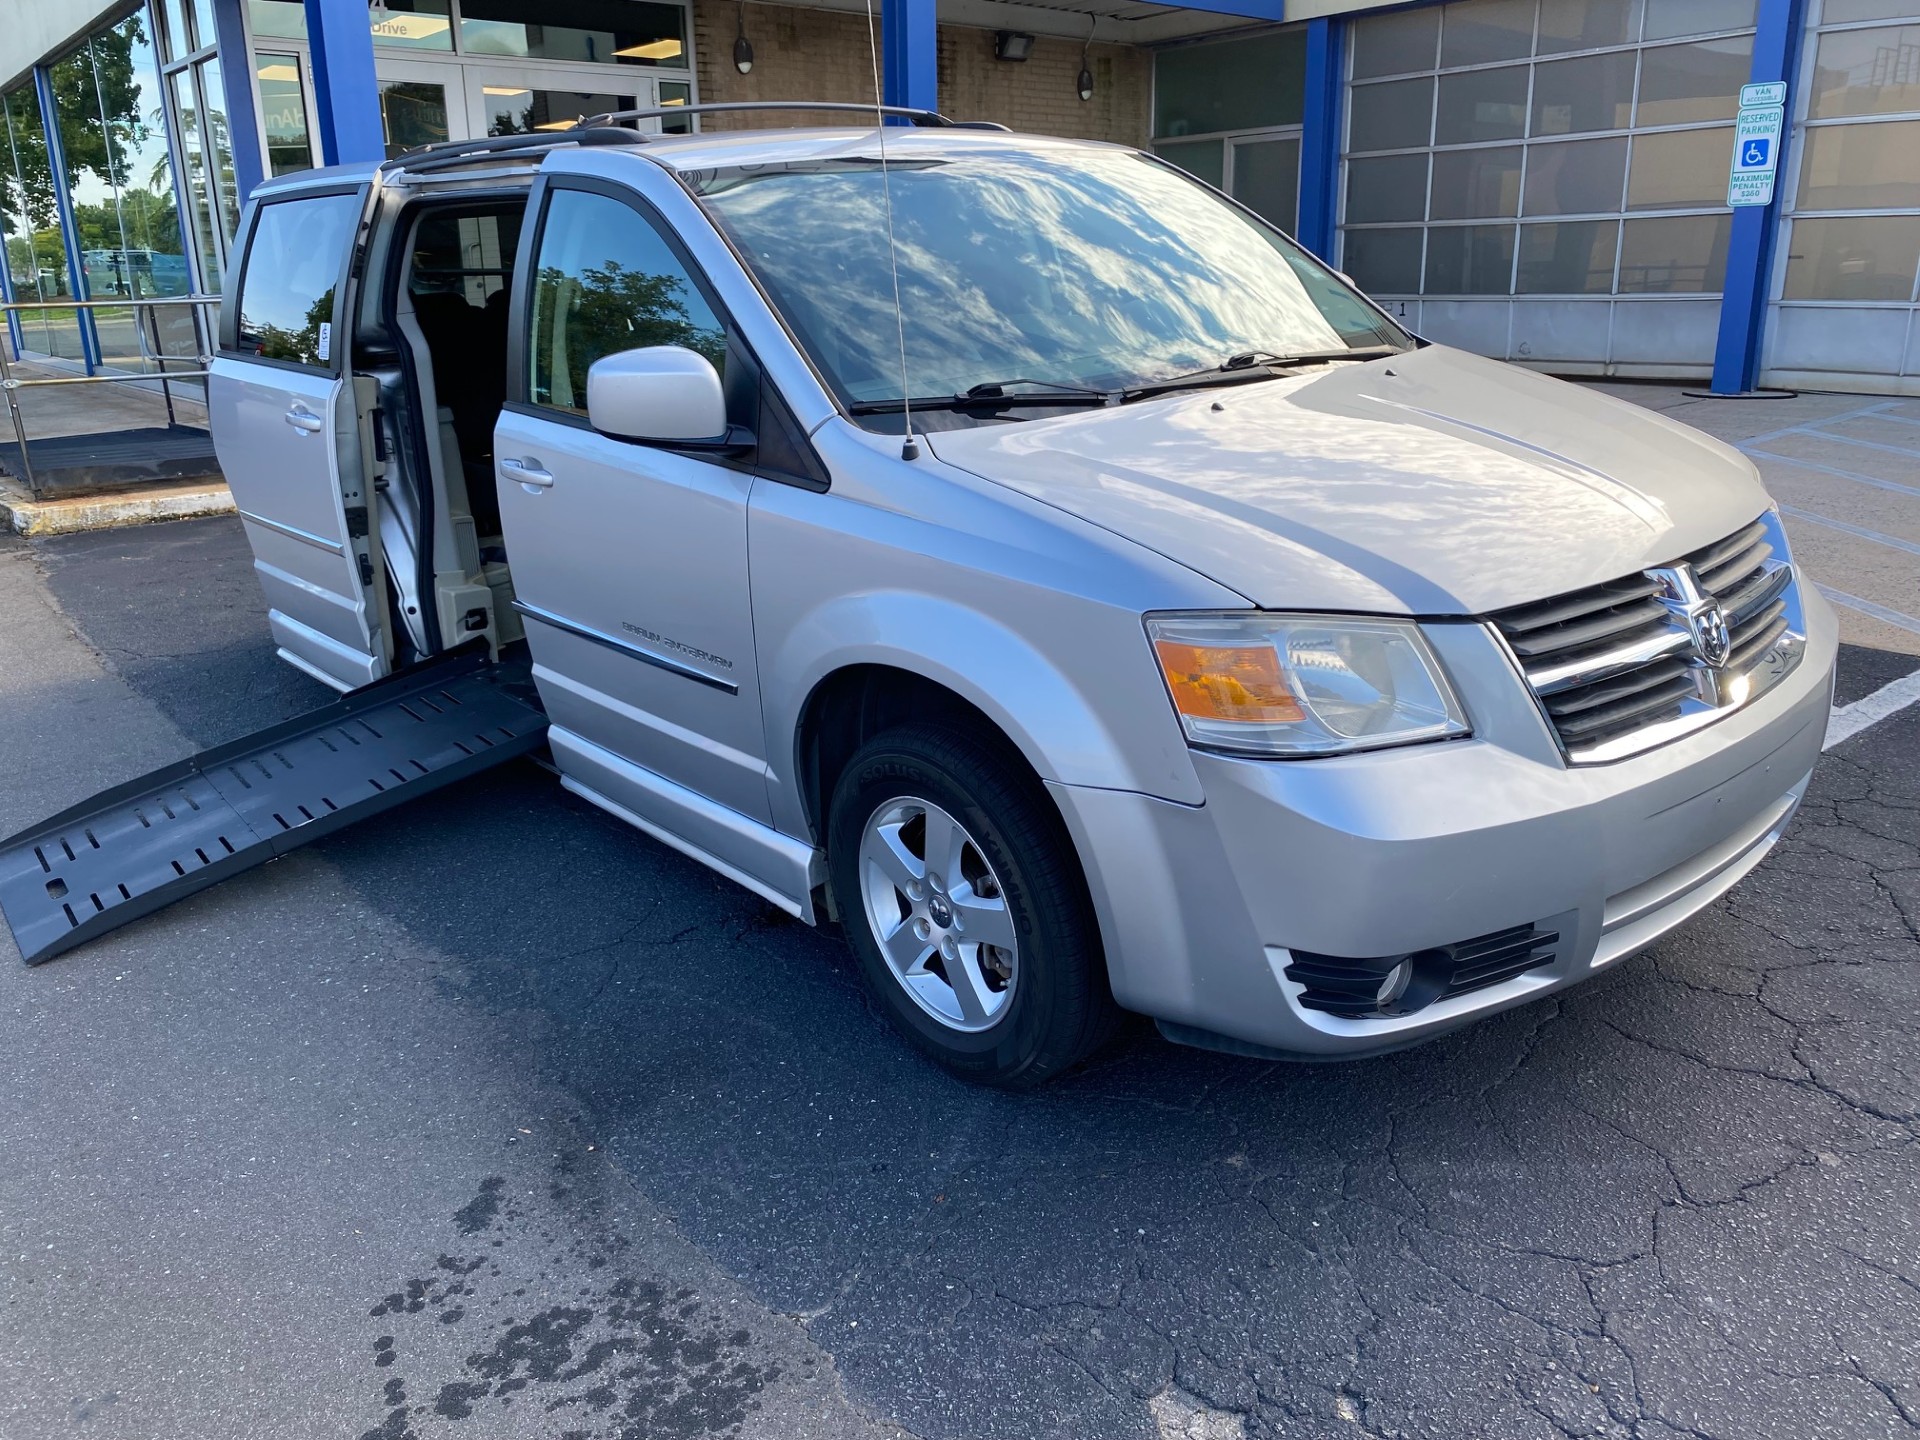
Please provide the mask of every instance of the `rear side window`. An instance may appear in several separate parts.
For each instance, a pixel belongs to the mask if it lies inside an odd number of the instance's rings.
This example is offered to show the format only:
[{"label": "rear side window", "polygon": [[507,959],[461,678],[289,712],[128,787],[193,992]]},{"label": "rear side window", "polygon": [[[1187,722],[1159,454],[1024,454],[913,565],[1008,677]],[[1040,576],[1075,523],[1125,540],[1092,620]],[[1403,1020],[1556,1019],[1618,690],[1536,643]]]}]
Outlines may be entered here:
[{"label": "rear side window", "polygon": [[706,356],[725,378],[726,330],[677,256],[650,221],[622,201],[594,192],[560,189],[552,192],[539,242],[528,334],[527,372],[532,403],[585,414],[588,367],[606,355],[649,346],[680,345]]},{"label": "rear side window", "polygon": [[315,366],[332,364],[335,288],[345,267],[346,255],[361,208],[361,198],[356,192],[265,203],[258,213],[238,292],[238,349],[253,356]]}]

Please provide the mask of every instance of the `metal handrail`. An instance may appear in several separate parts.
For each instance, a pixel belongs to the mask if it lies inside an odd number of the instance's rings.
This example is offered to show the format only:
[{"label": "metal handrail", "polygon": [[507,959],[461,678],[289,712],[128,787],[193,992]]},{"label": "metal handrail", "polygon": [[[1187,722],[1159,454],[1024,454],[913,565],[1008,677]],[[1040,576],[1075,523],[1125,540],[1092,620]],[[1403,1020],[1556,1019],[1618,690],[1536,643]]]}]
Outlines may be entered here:
[{"label": "metal handrail", "polygon": [[[34,475],[28,438],[19,402],[19,391],[30,387],[101,383],[121,383],[158,379],[166,405],[169,429],[176,423],[171,381],[207,378],[213,355],[204,347],[192,356],[172,356],[149,348],[145,327],[136,319],[141,361],[151,361],[157,368],[156,373],[126,373],[24,378],[13,374],[5,336],[0,338],[0,392],[4,392],[20,456],[23,480],[37,499],[40,491]],[[219,306],[220,296],[187,295],[150,297],[76,298],[47,301],[0,301],[0,320],[25,312],[108,309],[153,310],[162,308]],[[205,347],[209,332],[203,320],[196,320],[195,340]],[[199,368],[182,371],[168,370],[172,363],[192,363]]]}]

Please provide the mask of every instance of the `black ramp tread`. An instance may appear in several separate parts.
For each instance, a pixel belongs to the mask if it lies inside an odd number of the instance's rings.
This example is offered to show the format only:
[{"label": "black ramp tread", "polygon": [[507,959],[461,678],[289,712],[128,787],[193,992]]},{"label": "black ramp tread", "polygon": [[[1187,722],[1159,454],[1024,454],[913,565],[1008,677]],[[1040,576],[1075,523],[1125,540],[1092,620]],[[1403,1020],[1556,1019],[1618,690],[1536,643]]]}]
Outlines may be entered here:
[{"label": "black ramp tread", "polygon": [[480,655],[451,656],[364,687],[323,708],[114,788],[0,843],[0,904],[26,963],[36,965],[92,938],[361,819],[539,748],[548,720],[534,705],[511,694]]}]

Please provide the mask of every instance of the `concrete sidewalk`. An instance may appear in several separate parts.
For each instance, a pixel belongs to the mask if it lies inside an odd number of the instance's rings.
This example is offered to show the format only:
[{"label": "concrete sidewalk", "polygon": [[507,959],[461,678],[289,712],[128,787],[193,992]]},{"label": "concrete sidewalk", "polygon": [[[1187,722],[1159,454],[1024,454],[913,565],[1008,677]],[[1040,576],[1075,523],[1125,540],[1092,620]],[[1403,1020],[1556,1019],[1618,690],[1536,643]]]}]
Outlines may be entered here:
[{"label": "concrete sidewalk", "polygon": [[[0,531],[36,537],[232,512],[234,502],[219,476],[94,495],[36,499],[19,477],[0,471]],[[15,391],[29,442],[79,435],[103,435],[159,428],[168,425],[167,402],[158,388],[118,382],[24,387]],[[206,428],[207,411],[191,383],[173,385],[173,416],[179,425]],[[24,380],[68,377],[78,372],[69,367],[20,362],[9,366],[14,378]],[[0,445],[11,445],[16,438],[10,417],[0,405]]]}]

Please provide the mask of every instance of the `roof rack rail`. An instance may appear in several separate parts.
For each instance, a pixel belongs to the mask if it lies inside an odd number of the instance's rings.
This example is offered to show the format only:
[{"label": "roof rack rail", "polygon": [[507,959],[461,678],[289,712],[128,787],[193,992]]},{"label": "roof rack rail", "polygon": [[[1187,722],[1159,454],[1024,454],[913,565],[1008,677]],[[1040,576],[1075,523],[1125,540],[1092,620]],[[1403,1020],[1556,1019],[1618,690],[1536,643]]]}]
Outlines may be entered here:
[{"label": "roof rack rail", "polygon": [[529,134],[525,133],[461,141],[445,141],[412,148],[382,164],[381,169],[418,173],[441,169],[518,151],[543,151],[572,146],[624,145],[643,143],[648,137],[633,130],[618,127],[577,125],[564,130]]},{"label": "roof rack rail", "polygon": [[965,128],[1007,131],[1008,127],[995,122],[952,120],[936,111],[918,108],[845,102],[795,101],[719,102],[622,110],[582,117],[575,129],[605,126],[618,121],[645,119],[668,119],[688,115],[715,113],[772,111],[825,111],[883,115],[910,119],[915,126],[935,128]]}]

